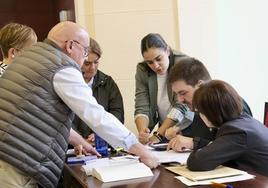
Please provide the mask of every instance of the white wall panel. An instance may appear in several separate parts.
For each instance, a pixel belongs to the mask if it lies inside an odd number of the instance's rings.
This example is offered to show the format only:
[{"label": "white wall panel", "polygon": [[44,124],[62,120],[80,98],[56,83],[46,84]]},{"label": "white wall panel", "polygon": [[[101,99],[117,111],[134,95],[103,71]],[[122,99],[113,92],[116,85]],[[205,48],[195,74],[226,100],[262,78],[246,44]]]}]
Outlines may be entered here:
[{"label": "white wall panel", "polygon": [[179,39],[177,16],[177,1],[173,0],[108,0],[76,0],[75,2],[77,14],[77,22],[86,27],[92,37],[94,37],[100,44],[103,50],[103,56],[101,59],[99,69],[112,76],[116,81],[122,93],[124,101],[126,126],[132,131],[136,131],[134,120],[134,105],[135,83],[135,76],[136,66],[142,59],[140,51],[140,40],[147,34],[151,32],[156,32],[161,34],[172,47],[177,48]]}]

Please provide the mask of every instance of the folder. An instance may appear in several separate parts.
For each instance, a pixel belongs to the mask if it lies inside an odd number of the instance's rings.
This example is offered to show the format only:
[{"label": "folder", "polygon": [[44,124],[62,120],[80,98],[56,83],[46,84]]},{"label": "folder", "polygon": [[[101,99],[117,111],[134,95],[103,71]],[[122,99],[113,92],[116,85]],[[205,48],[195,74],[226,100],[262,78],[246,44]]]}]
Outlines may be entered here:
[{"label": "folder", "polygon": [[207,171],[190,171],[185,165],[183,166],[167,167],[165,168],[173,172],[189,179],[193,181],[197,181],[213,179],[218,178],[235,176],[245,174],[247,174],[247,172],[240,170],[224,166],[219,166],[213,170]]}]

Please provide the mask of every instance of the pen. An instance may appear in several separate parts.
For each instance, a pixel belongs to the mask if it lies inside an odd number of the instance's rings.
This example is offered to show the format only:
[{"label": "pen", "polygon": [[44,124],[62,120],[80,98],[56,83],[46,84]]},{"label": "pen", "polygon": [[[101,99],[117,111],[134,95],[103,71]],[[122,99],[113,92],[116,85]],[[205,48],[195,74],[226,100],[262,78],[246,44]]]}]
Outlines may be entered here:
[{"label": "pen", "polygon": [[116,150],[117,154],[121,154],[130,155],[135,155],[133,154],[132,154],[126,151],[122,148],[117,148]]},{"label": "pen", "polygon": [[233,186],[231,185],[222,184],[222,183],[211,182],[210,186],[213,188],[233,188]]},{"label": "pen", "polygon": [[117,154],[126,155],[133,156],[130,158],[140,158],[134,154],[130,153],[126,151],[122,148],[117,148],[116,150]]}]

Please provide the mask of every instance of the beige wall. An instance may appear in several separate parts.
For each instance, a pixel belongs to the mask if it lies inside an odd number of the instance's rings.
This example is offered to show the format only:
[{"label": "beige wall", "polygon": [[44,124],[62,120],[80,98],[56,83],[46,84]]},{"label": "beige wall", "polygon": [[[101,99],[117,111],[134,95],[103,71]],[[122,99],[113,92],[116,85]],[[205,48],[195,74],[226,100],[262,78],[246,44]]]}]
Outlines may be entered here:
[{"label": "beige wall", "polygon": [[136,64],[143,59],[140,53],[140,41],[142,37],[151,32],[156,32],[161,34],[170,45],[173,48],[178,49],[179,40],[178,25],[177,0],[108,0],[75,0],[76,18],[77,22],[87,28],[91,36],[95,38],[100,44],[104,52],[101,60],[99,69],[112,76],[118,84],[124,99],[125,115],[125,125],[132,131],[136,133],[136,129],[134,121],[134,106],[135,84],[135,74]]},{"label": "beige wall", "polygon": [[204,0],[200,1],[192,0],[180,0],[179,14],[180,22],[180,31],[181,37],[180,44],[181,50],[189,55],[194,56],[202,60],[206,65],[214,78],[224,80],[230,83],[248,103],[255,118],[262,122],[264,117],[264,102],[268,100],[267,74],[268,66],[267,46],[268,40],[267,34],[268,32],[268,25],[266,24],[268,1],[258,0],[251,0],[247,1],[241,0],[232,1],[212,0]]}]

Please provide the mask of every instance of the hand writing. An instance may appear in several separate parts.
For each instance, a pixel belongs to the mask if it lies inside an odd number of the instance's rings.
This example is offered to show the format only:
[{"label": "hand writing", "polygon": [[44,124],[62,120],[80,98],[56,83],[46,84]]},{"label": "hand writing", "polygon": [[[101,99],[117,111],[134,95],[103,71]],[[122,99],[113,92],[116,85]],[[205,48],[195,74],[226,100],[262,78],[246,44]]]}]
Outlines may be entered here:
[{"label": "hand writing", "polygon": [[191,149],[192,151],[193,147],[193,138],[187,137],[181,135],[177,135],[175,138],[171,139],[171,141],[169,143],[167,148],[168,150],[171,149],[175,151],[180,152],[186,149]]}]

